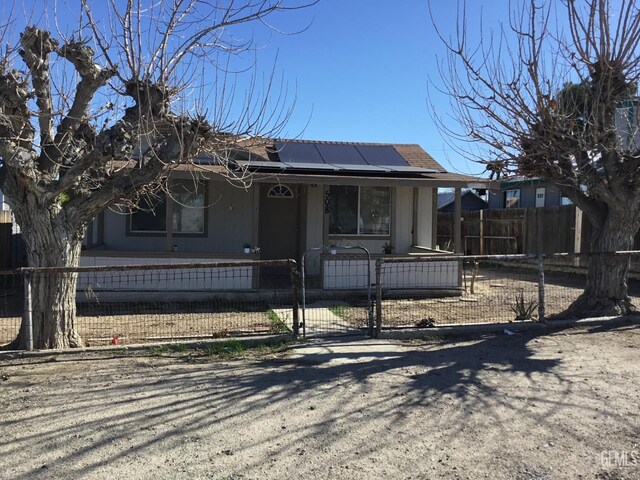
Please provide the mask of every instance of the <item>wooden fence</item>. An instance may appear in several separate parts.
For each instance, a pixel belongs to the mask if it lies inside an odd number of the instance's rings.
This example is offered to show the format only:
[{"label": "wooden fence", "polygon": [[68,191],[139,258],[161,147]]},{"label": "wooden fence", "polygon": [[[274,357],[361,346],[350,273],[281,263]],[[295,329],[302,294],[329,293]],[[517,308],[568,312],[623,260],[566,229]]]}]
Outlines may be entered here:
[{"label": "wooden fence", "polygon": [[[578,251],[585,251],[583,242],[585,237],[581,222],[581,214],[578,219],[578,237],[576,237],[576,208],[572,205],[540,208],[483,210],[463,213],[462,232],[463,250],[466,255],[481,255],[527,253],[525,254],[570,252],[576,253],[576,238],[580,246]],[[437,242],[442,249],[453,243],[454,221],[454,213],[438,213]]]}]

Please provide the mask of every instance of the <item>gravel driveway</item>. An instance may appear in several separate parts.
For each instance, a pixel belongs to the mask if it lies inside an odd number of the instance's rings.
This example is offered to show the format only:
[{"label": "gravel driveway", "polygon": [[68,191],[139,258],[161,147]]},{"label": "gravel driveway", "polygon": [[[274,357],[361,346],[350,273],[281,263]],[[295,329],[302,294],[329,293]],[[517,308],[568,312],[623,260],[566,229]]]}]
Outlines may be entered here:
[{"label": "gravel driveway", "polygon": [[224,361],[186,353],[163,356],[117,352],[83,353],[0,360],[0,478],[12,479],[139,478],[148,479],[205,478],[320,478],[575,479],[640,479],[640,328],[639,327],[574,329],[542,336],[530,334],[487,336],[457,341],[418,342],[340,340],[313,343],[279,354]]}]

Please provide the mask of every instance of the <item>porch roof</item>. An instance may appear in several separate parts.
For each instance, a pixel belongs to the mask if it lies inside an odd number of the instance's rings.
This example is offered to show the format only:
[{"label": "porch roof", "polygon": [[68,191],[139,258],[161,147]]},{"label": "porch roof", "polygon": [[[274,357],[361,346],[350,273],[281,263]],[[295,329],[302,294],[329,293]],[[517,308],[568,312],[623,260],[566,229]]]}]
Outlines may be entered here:
[{"label": "porch roof", "polygon": [[348,174],[332,172],[293,172],[284,170],[272,172],[256,171],[252,172],[248,171],[231,172],[224,167],[216,165],[203,165],[180,165],[175,170],[180,171],[198,172],[204,176],[213,179],[220,177],[228,180],[241,182],[245,180],[260,183],[323,184],[344,185],[379,186],[434,187],[443,188],[495,188],[496,182],[492,180],[454,173],[446,172],[437,172],[407,176]]}]

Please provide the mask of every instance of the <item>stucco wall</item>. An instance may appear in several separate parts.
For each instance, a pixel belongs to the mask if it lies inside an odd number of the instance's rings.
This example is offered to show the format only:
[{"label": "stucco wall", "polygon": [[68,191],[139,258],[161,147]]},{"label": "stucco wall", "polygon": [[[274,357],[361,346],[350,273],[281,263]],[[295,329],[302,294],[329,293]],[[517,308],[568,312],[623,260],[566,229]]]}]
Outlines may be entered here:
[{"label": "stucco wall", "polygon": [[[408,253],[413,243],[413,193],[414,189],[411,187],[399,187],[395,189],[395,202],[392,220],[394,224],[392,228],[393,236],[391,243],[394,247],[393,253]],[[379,251],[375,253],[383,253]]]},{"label": "stucco wall", "polygon": [[323,185],[310,185],[307,190],[306,234],[306,248],[323,246],[324,198],[323,200],[324,190]]},{"label": "stucco wall", "polygon": [[432,241],[433,222],[432,218],[433,212],[433,189],[421,187],[416,190],[418,190],[417,203],[417,210],[416,241],[416,245],[429,248],[433,248]]}]

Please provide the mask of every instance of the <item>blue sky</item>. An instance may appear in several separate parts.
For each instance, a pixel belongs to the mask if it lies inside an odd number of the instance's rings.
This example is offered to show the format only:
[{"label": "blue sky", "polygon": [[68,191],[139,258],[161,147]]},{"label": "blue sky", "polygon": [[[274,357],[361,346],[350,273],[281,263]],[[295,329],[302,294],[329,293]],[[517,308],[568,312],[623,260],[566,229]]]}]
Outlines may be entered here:
[{"label": "blue sky", "polygon": [[[306,9],[286,12],[270,18],[275,29],[299,34],[283,35],[254,24],[242,26],[236,34],[255,37],[258,47],[258,73],[268,77],[275,65],[276,75],[284,78],[290,96],[296,95],[295,110],[281,137],[321,140],[419,144],[448,170],[481,175],[483,167],[463,159],[449,147],[430,117],[427,96],[429,78],[438,83],[437,59],[445,56],[444,48],[432,25],[426,0],[320,0],[317,4]],[[506,11],[507,0],[470,0],[468,5],[472,30],[476,30],[480,11],[493,22]],[[434,16],[445,36],[454,34],[458,16],[456,0],[432,0]],[[58,2],[56,25],[63,29],[77,26],[78,3],[72,2]],[[27,17],[32,12],[38,17],[56,4],[55,0],[36,0],[22,4]],[[446,116],[449,108],[448,98],[432,89],[432,97],[439,114]],[[91,2],[95,17],[104,16],[105,3],[95,0]],[[41,24],[47,22],[46,13],[36,21]],[[242,91],[246,76],[238,82]],[[116,4],[124,6],[124,0],[116,0]],[[0,11],[10,9],[7,3]]]},{"label": "blue sky", "polygon": [[[432,26],[426,0],[385,1],[381,0],[322,0],[305,11],[291,12],[273,22],[277,28],[292,32],[309,25],[306,31],[293,36],[271,35],[264,45],[261,62],[268,61],[276,48],[279,53],[277,68],[282,71],[289,84],[297,86],[297,99],[294,114],[283,134],[308,139],[377,142],[418,143],[449,170],[478,174],[482,173],[482,167],[459,157],[446,143],[430,117],[427,101],[428,78],[438,82],[437,58],[443,59],[444,49]],[[432,0],[434,15],[445,35],[454,34],[457,16],[455,1]],[[432,97],[440,114],[448,112],[449,105],[446,96],[433,92]],[[489,1],[483,12],[485,16],[494,17],[492,9],[497,3],[505,6],[507,2]],[[476,1],[474,16],[479,11]]]}]

